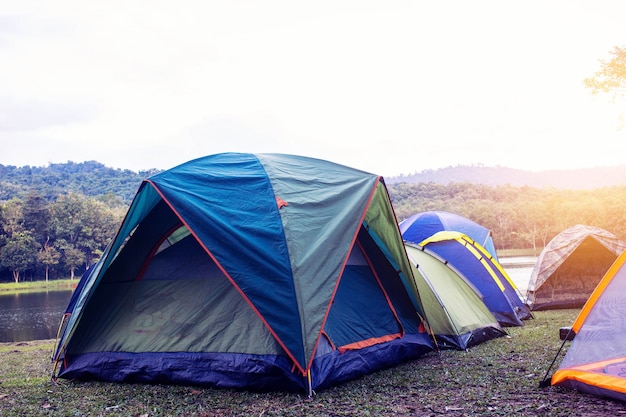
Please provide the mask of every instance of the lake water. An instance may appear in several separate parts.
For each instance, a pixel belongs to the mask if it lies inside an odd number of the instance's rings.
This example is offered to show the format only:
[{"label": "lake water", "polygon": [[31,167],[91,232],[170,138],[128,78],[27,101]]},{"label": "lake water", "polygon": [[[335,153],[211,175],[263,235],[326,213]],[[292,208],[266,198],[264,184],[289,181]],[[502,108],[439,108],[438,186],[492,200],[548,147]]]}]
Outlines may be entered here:
[{"label": "lake water", "polygon": [[72,294],[72,290],[58,291],[12,294],[0,294],[0,342],[17,342],[33,340],[52,339],[56,338],[60,322]]},{"label": "lake water", "polygon": [[[27,293],[7,295],[0,295],[0,342],[17,342],[33,340],[51,339],[56,338],[58,329],[62,315],[66,308],[73,290],[35,293]],[[532,257],[512,257],[499,259],[501,264],[517,287],[523,300],[525,299],[529,280],[536,258]]]},{"label": "lake water", "polygon": [[537,259],[536,257],[508,257],[499,259],[500,263],[516,286],[523,297],[525,299],[528,286],[533,269]]}]

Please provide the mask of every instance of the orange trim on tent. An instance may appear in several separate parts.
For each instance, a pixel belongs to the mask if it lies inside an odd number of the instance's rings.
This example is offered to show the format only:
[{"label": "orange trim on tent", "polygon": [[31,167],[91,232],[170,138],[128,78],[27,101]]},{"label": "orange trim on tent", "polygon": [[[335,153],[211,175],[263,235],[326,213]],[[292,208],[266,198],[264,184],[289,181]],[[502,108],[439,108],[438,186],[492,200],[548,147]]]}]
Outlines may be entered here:
[{"label": "orange trim on tent", "polygon": [[577,333],[586,319],[589,313],[599,298],[604,292],[604,291],[619,270],[626,261],[626,252],[624,250],[607,271],[590,296],[584,305],[572,326],[572,330]]},{"label": "orange trim on tent", "polygon": [[605,374],[571,370],[559,370],[552,376],[551,384],[554,385],[570,380],[577,381],[588,385],[626,394],[626,379],[621,378]]},{"label": "orange trim on tent", "polygon": [[325,331],[326,330],[322,330],[322,334],[328,342],[332,349],[335,350],[336,348],[336,347],[328,335]]},{"label": "orange trim on tent", "polygon": [[288,203],[282,199],[278,197],[276,197],[276,199],[277,205],[279,210],[283,208],[284,207],[288,206]]},{"label": "orange trim on tent", "polygon": [[375,345],[381,343],[386,342],[400,338],[403,336],[402,333],[397,333],[395,334],[385,335],[385,336],[367,339],[365,340],[353,343],[339,347],[338,349],[342,354],[349,350],[356,350]]}]

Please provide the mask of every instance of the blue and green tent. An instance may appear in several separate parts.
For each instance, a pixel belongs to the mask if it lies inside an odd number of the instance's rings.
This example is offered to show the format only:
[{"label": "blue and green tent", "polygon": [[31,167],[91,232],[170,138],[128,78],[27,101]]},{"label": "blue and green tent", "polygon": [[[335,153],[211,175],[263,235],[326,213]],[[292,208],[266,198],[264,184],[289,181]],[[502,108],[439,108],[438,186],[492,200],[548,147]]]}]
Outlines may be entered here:
[{"label": "blue and green tent", "polygon": [[143,181],[115,237],[97,264],[86,275],[79,294],[72,299],[54,357],[54,377],[124,382],[172,383],[261,390],[314,391],[420,356],[434,349],[432,340],[424,329],[422,305],[384,181],[379,176],[326,161],[294,155],[224,153],[196,159],[155,175]]}]

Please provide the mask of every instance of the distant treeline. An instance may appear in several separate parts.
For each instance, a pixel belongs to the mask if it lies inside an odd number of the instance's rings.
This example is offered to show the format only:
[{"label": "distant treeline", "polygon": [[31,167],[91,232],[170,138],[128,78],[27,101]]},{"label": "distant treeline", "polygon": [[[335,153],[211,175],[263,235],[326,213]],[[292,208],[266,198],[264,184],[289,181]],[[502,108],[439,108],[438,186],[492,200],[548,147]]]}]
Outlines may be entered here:
[{"label": "distant treeline", "polygon": [[507,185],[493,187],[485,185],[465,183],[456,183],[445,185],[430,183],[399,183],[388,186],[394,208],[399,222],[416,213],[425,211],[442,210],[458,214],[470,219],[488,228],[492,231],[497,250],[508,249],[543,248],[555,235],[569,227],[580,224],[602,228],[622,238],[626,237],[626,186],[605,187],[589,190],[570,190],[551,188],[518,187]]},{"label": "distant treeline", "polygon": [[16,197],[0,203],[0,281],[12,280],[14,281],[51,279],[73,277],[75,273],[82,274],[90,264],[97,260],[117,230],[128,207],[108,194],[97,198],[75,193],[61,194],[53,201],[49,201],[32,191],[24,199]]},{"label": "distant treeline", "polygon": [[[66,278],[81,273],[99,257],[115,234],[142,180],[157,171],[148,171],[141,173],[107,168],[96,162],[56,164],[46,168],[0,166],[0,281],[36,280]],[[576,224],[600,227],[622,238],[626,235],[626,213],[623,205],[626,200],[626,186],[601,187],[589,190],[578,190],[505,185],[494,186],[465,182],[445,184],[423,182],[419,183],[395,183],[388,186],[393,205],[399,222],[421,211],[442,210],[459,214],[491,229],[497,249],[540,249],[559,232]]]},{"label": "distant treeline", "polygon": [[109,194],[127,204],[132,200],[141,181],[159,171],[155,169],[139,172],[110,168],[96,161],[89,161],[78,163],[72,162],[52,164],[44,167],[26,166],[21,167],[0,165],[0,201],[7,200],[17,197],[23,199],[32,191],[48,201],[53,201],[58,196],[70,192],[95,197]]}]

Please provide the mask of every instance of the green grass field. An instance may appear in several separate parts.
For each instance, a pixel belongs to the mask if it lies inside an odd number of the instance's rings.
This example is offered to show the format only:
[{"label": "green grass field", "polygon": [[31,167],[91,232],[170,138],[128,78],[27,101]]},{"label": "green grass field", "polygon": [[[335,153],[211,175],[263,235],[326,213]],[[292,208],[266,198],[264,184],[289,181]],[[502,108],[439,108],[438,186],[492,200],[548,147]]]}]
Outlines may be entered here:
[{"label": "green grass field", "polygon": [[46,282],[45,280],[39,281],[29,281],[14,283],[16,282],[6,282],[0,283],[0,294],[10,292],[38,292],[43,291],[66,290],[74,288],[78,283],[80,279],[76,278],[72,280],[68,279],[52,280]]},{"label": "green grass field", "polygon": [[218,390],[204,387],[59,381],[50,381],[50,360],[55,341],[43,341],[0,344],[0,416],[299,416],[597,416],[626,414],[626,406],[621,403],[557,387],[539,388],[539,384],[562,343],[558,335],[558,328],[572,324],[578,310],[558,310],[535,313],[535,319],[527,321],[524,327],[508,328],[508,336],[484,343],[465,352],[451,351],[429,354],[416,360],[374,373],[318,393],[312,398],[297,394]]}]

